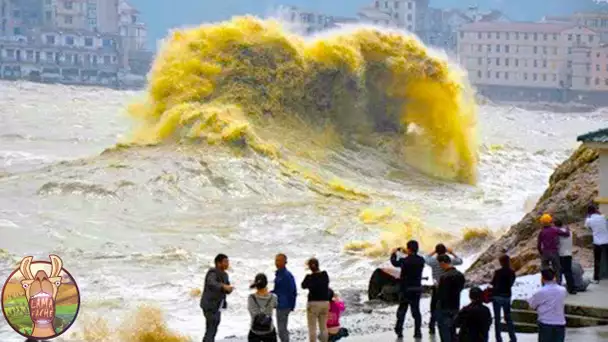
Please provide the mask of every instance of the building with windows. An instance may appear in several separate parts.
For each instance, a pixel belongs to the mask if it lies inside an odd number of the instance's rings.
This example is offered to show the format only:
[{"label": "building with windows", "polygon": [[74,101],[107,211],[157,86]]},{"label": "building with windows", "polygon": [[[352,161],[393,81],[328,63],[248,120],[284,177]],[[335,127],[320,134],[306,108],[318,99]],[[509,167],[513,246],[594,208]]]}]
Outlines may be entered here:
[{"label": "building with windows", "polygon": [[306,10],[293,6],[280,5],[276,7],[275,16],[280,20],[288,24],[289,25],[289,29],[299,34],[308,35],[316,33],[336,27],[338,20],[332,16]]},{"label": "building with windows", "polygon": [[425,41],[427,37],[427,18],[429,11],[429,0],[376,0],[368,6],[364,7],[359,10],[358,15],[360,21],[366,23],[383,26],[403,29],[416,34],[421,40]]},{"label": "building with windows", "polygon": [[477,22],[462,26],[459,33],[458,46],[459,61],[468,72],[470,80],[482,93],[492,97],[519,99],[565,100],[574,96],[602,96],[594,93],[603,89],[595,81],[595,72],[598,78],[602,77],[593,64],[593,58],[597,58],[599,64],[606,55],[597,57],[597,52],[602,50],[599,33],[587,27],[569,23],[543,23],[523,22],[515,23],[493,22]]},{"label": "building with windows", "polygon": [[593,30],[599,33],[601,41],[608,43],[608,12],[601,12],[581,12],[568,16],[550,16],[543,18],[543,22],[556,23],[569,23],[588,27]]}]

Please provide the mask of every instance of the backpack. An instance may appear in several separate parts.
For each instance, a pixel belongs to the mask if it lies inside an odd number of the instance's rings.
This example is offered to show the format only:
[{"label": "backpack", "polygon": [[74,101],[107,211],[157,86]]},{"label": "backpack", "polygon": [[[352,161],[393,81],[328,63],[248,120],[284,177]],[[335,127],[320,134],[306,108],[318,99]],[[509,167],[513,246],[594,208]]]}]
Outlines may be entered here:
[{"label": "backpack", "polygon": [[[263,312],[259,312],[261,313],[256,314],[253,318],[252,330],[263,332],[272,331],[272,316],[267,314]],[[265,311],[271,305],[272,301],[272,295],[263,309],[259,304],[255,295],[251,295],[255,303],[260,310]]]}]

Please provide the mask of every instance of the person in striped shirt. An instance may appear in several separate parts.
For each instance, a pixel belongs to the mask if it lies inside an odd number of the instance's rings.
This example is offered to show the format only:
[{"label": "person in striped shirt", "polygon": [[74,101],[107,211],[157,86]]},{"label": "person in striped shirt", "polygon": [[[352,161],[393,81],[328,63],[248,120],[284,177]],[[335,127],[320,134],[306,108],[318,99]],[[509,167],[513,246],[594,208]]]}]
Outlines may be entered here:
[{"label": "person in striped shirt", "polygon": [[437,287],[439,279],[444,272],[437,259],[440,255],[451,254],[451,265],[454,266],[462,265],[463,261],[461,258],[454,254],[453,250],[448,248],[443,244],[437,244],[433,252],[424,257],[426,264],[431,267],[433,279],[432,298],[430,308],[430,314],[429,331],[430,335],[434,335],[436,326]]}]

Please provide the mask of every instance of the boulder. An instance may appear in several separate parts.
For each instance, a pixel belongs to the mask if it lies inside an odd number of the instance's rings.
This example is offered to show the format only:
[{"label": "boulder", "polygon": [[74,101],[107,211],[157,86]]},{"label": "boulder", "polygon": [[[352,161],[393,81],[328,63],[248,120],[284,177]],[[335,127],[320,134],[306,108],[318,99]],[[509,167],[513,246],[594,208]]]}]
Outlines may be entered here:
[{"label": "boulder", "polygon": [[536,204],[533,210],[525,215],[521,221],[510,228],[506,234],[501,237],[483,252],[467,271],[466,276],[469,284],[482,284],[491,281],[493,272],[498,266],[498,259],[501,254],[506,253],[512,257],[512,265],[518,276],[537,273],[540,269],[540,262],[536,246],[537,236],[540,230],[539,217],[546,212],[561,219],[570,226],[574,234],[574,257],[585,267],[589,267],[593,264],[592,237],[590,232],[584,228],[584,222],[587,206],[594,200],[598,193],[599,167],[598,152],[581,145],[567,160],[557,167],[550,178],[548,187]]}]

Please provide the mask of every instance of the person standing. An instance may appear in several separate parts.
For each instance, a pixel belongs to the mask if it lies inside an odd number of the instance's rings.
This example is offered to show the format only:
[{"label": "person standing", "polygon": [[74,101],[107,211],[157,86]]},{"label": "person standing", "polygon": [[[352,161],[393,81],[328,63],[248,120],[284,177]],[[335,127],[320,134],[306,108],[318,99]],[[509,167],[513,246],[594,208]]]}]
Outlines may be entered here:
[{"label": "person standing", "polygon": [[449,255],[442,255],[437,258],[440,266],[444,272],[440,277],[437,289],[437,320],[441,342],[451,342],[455,340],[455,319],[460,309],[460,296],[465,284],[465,279],[464,275],[452,266]]},{"label": "person standing", "polygon": [[403,251],[400,248],[392,250],[390,259],[392,266],[401,268],[400,281],[399,306],[397,312],[397,319],[394,331],[399,338],[403,338],[403,327],[408,307],[411,307],[411,312],[415,322],[415,327],[414,338],[422,338],[421,328],[422,320],[420,310],[420,300],[422,292],[422,275],[425,264],[424,258],[418,255],[419,246],[417,241],[412,240],[407,243],[406,250],[407,256],[402,258],[396,254]]},{"label": "person standing", "polygon": [[469,296],[471,303],[462,309],[458,314],[455,320],[455,326],[460,329],[458,337],[458,342],[488,342],[489,332],[492,322],[492,316],[489,309],[483,304],[483,291],[477,287],[470,288]]},{"label": "person standing", "polygon": [[205,277],[205,283],[200,302],[200,306],[203,311],[206,322],[206,328],[203,342],[214,342],[221,319],[221,310],[226,309],[227,305],[226,300],[226,296],[232,292],[234,287],[230,285],[228,274],[225,272],[229,267],[229,258],[224,254],[218,254],[214,260],[215,267],[209,269]]},{"label": "person standing", "polygon": [[275,258],[275,265],[277,269],[275,273],[274,286],[273,292],[278,298],[278,304],[276,312],[278,334],[281,342],[289,342],[288,319],[291,312],[295,309],[297,294],[297,287],[292,273],[286,268],[287,260],[287,255],[280,253]]},{"label": "person standing", "polygon": [[272,319],[273,310],[277,307],[278,300],[276,295],[269,292],[267,287],[268,281],[265,274],[260,273],[256,275],[255,279],[251,286],[252,289],[256,289],[256,292],[250,295],[248,299],[248,308],[251,318],[251,326],[248,338],[248,342],[277,342],[277,334]]},{"label": "person standing", "polygon": [[566,283],[566,287],[569,293],[575,295],[576,291],[574,284],[573,276],[572,271],[572,261],[573,239],[573,235],[569,228],[563,224],[563,222],[559,219],[554,219],[555,227],[563,233],[568,233],[568,236],[560,236],[559,241],[559,252],[561,272],[558,276],[559,280],[559,283],[562,283],[562,277],[565,278]]},{"label": "person standing", "polygon": [[553,218],[548,214],[543,214],[540,219],[540,222],[543,227],[538,236],[537,245],[538,250],[541,257],[541,262],[542,268],[552,267],[556,274],[560,274],[561,270],[559,254],[559,239],[561,236],[566,237],[570,236],[570,232],[562,232],[553,226]]},{"label": "person standing", "polygon": [[565,313],[565,299],[567,295],[566,289],[556,283],[556,273],[551,269],[543,269],[541,273],[542,288],[531,297],[528,301],[531,308],[537,311],[538,315],[539,335],[538,342],[564,342],[565,338],[565,328],[566,324]]},{"label": "person standing", "polygon": [[437,244],[434,251],[430,254],[424,257],[426,264],[431,267],[433,279],[433,286],[431,292],[430,311],[429,334],[435,335],[437,302],[437,287],[440,276],[443,274],[443,270],[438,263],[437,258],[442,255],[451,254],[452,266],[458,266],[463,264],[463,260],[456,255],[453,250],[449,249],[443,244]]},{"label": "person standing", "polygon": [[495,332],[496,342],[502,342],[501,329],[501,311],[504,312],[505,321],[507,324],[510,342],[516,342],[517,339],[513,322],[511,315],[511,304],[512,288],[516,279],[516,274],[512,269],[510,263],[510,259],[508,255],[502,255],[499,260],[501,267],[495,271],[491,282],[492,290],[492,299],[495,324]]},{"label": "person standing", "polygon": [[309,342],[316,342],[317,338],[317,326],[320,332],[320,338],[321,342],[328,342],[327,320],[328,318],[330,301],[329,294],[329,278],[327,272],[320,270],[319,262],[315,257],[308,260],[307,265],[311,272],[304,279],[302,283],[302,289],[309,289],[307,308],[307,318],[309,337]]},{"label": "person standing", "polygon": [[595,205],[590,205],[588,208],[588,215],[585,222],[585,227],[592,230],[593,234],[594,256],[594,282],[599,283],[600,279],[602,255],[608,255],[608,224],[605,217],[601,214]]}]

